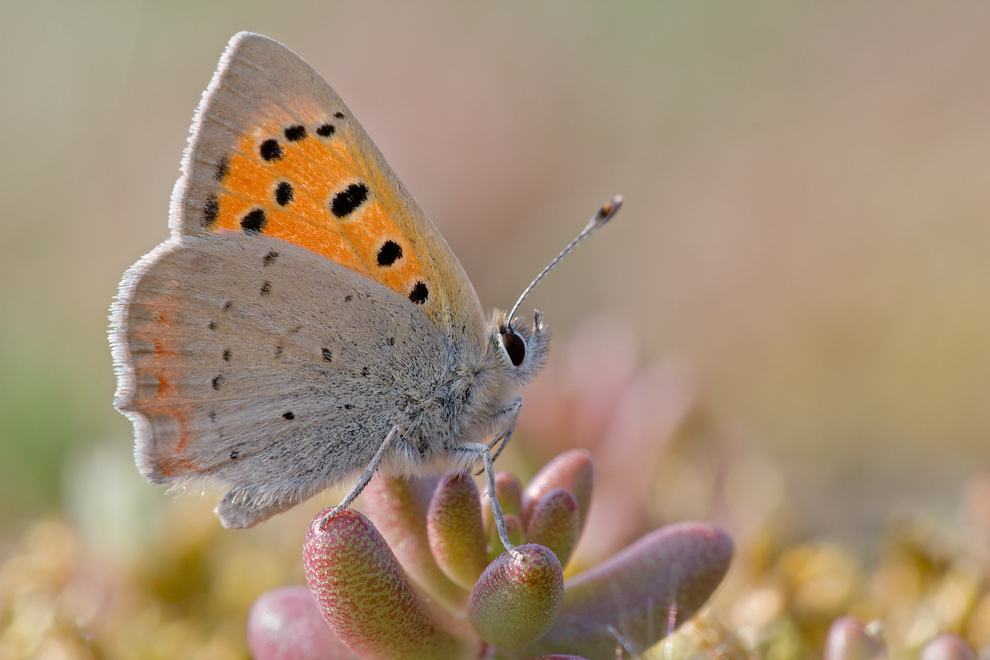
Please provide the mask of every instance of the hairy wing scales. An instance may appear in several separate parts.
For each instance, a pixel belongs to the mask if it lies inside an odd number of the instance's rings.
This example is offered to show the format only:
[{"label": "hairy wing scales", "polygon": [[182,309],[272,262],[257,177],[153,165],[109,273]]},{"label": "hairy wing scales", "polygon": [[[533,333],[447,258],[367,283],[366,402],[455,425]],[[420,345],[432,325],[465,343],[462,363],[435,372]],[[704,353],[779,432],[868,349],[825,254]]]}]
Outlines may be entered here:
[{"label": "hairy wing scales", "polygon": [[[442,342],[435,328],[409,301],[375,283],[310,252],[271,237],[233,234],[199,238],[162,246],[130,274],[132,303],[120,309],[114,353],[127,355],[116,405],[136,422],[138,463],[148,478],[162,484],[206,475],[218,479],[240,495],[227,504],[232,519],[248,525],[306,498],[367,464],[392,426],[403,421],[400,412],[408,400],[426,400],[445,368],[433,356],[443,353]],[[304,304],[322,293],[326,299],[323,307]],[[267,262],[260,271],[249,265]]]}]

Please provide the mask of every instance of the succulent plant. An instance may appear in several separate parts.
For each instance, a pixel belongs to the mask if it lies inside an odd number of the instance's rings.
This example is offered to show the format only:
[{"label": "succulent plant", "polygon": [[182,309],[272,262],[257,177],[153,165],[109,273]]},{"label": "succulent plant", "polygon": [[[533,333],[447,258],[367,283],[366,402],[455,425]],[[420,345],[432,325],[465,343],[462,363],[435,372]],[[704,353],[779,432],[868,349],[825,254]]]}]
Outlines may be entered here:
[{"label": "succulent plant", "polygon": [[[836,619],[830,628],[824,651],[824,660],[882,660],[891,656],[880,635],[880,628],[878,623],[867,625],[854,616],[846,615]],[[961,635],[950,632],[941,632],[927,640],[916,653],[919,660],[976,660],[977,656],[972,647]]]},{"label": "succulent plant", "polygon": [[604,562],[564,581],[562,570],[573,552],[587,516],[592,487],[592,461],[587,451],[573,450],[554,458],[524,489],[516,478],[503,472],[495,483],[515,549],[506,553],[483,511],[487,511],[473,479],[465,472],[431,480],[376,479],[365,492],[366,515],[347,508],[331,518],[321,512],[310,524],[304,544],[304,565],[309,586],[287,587],[267,593],[256,602],[248,618],[248,644],[256,660],[327,658],[391,659],[580,657],[614,659],[619,648],[633,654],[643,651],[696,613],[723,579],[732,557],[732,544],[726,533],[714,526],[685,522],[653,531]]}]

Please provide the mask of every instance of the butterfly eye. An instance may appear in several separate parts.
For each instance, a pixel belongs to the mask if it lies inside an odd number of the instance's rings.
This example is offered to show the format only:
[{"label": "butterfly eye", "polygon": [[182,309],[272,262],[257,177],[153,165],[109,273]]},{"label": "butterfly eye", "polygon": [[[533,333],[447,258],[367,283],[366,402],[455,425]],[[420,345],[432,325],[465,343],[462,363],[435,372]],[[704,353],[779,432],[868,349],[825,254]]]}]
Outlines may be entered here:
[{"label": "butterfly eye", "polygon": [[517,367],[521,365],[525,358],[526,352],[526,344],[522,338],[512,330],[508,330],[501,333],[503,345],[513,365]]}]

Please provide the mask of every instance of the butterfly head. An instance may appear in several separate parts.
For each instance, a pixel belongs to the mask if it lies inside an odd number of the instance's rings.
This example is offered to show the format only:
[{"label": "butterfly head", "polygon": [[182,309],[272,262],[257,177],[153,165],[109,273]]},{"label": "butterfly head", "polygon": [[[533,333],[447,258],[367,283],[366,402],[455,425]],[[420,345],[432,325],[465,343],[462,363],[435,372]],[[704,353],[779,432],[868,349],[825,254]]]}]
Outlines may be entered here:
[{"label": "butterfly head", "polygon": [[505,312],[496,312],[491,327],[490,339],[495,349],[496,358],[511,381],[518,387],[525,385],[537,375],[546,362],[551,332],[543,322],[541,313],[536,310],[532,324],[517,317],[510,318]]}]

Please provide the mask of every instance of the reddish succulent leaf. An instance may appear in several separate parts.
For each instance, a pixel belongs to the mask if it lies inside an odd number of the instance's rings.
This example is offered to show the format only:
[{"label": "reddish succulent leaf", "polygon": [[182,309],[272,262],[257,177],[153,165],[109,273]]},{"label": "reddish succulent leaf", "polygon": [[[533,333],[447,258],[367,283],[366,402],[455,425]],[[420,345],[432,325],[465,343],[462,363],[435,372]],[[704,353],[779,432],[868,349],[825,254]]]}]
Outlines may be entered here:
[{"label": "reddish succulent leaf", "polygon": [[536,503],[532,510],[526,533],[527,541],[545,546],[554,552],[562,566],[566,565],[577,543],[580,531],[580,515],[577,500],[573,494],[561,487],[550,491]]},{"label": "reddish succulent leaf", "polygon": [[884,650],[883,645],[874,637],[868,633],[863,623],[854,616],[844,616],[836,619],[830,627],[823,654],[824,660],[869,660],[882,654]]},{"label": "reddish succulent leaf", "polygon": [[449,579],[438,566],[431,551],[427,535],[426,522],[426,513],[437,479],[419,479],[383,478],[376,477],[371,480],[362,495],[364,510],[386,540],[405,570],[413,580],[433,597],[448,607],[454,609],[464,607],[468,592]]},{"label": "reddish succulent leaf", "polygon": [[[522,506],[522,485],[516,476],[507,472],[500,472],[495,475],[496,490],[503,513],[506,517],[513,516],[521,520]],[[494,535],[495,530],[493,513],[491,509],[488,493],[486,489],[481,498],[486,535],[490,536]],[[505,550],[500,543],[496,543],[490,558],[492,559]],[[510,539],[515,545],[525,542],[520,538],[512,537],[510,531]],[[520,531],[524,530],[524,526],[520,526]]]},{"label": "reddish succulent leaf", "polygon": [[975,660],[977,656],[970,644],[963,638],[957,634],[945,632],[936,636],[924,646],[920,654],[920,660]]},{"label": "reddish succulent leaf", "polygon": [[253,660],[363,660],[333,633],[308,587],[300,584],[278,588],[262,595],[253,605],[247,617],[246,628],[248,646]]},{"label": "reddish succulent leaf", "polygon": [[506,515],[512,515],[521,516],[522,512],[522,495],[523,489],[520,481],[514,474],[507,472],[498,472],[495,477],[496,485],[496,492],[499,498],[499,502],[503,510]]},{"label": "reddish succulent leaf", "polygon": [[[525,535],[523,526],[520,518],[515,515],[505,515],[505,521],[507,533],[510,541],[515,547],[525,543]],[[492,525],[488,528],[489,546],[489,560],[493,561],[499,556],[506,552],[506,548],[503,545],[493,524]]]},{"label": "reddish succulent leaf", "polygon": [[427,516],[427,532],[430,548],[437,564],[449,578],[468,592],[488,564],[487,541],[483,525],[478,487],[467,472],[455,474],[449,474],[440,481],[432,498]]},{"label": "reddish succulent leaf", "polygon": [[447,660],[478,657],[481,646],[464,624],[442,610],[428,598],[422,597],[410,582],[384,539],[367,518],[353,510],[345,509],[326,521],[327,509],[316,516],[308,528],[304,545],[304,565],[309,586],[332,630],[365,660],[402,660],[410,658]]},{"label": "reddish succulent leaf", "polygon": [[499,556],[485,571],[476,583],[469,602],[469,618],[474,629],[483,640],[498,648],[513,649],[526,645],[545,633],[552,626],[560,607],[563,594],[563,579],[561,566],[552,552],[543,546],[527,544]]},{"label": "reddish succulent leaf", "polygon": [[[256,660],[305,660],[326,657],[373,659],[442,658],[472,660],[486,654],[540,660],[613,660],[617,641],[633,652],[644,651],[668,632],[668,613],[676,613],[675,627],[692,616],[719,584],[731,561],[732,543],[720,529],[700,524],[679,524],[647,535],[611,559],[563,584],[560,559],[566,562],[576,544],[590,499],[593,465],[586,451],[571,451],[559,457],[540,473],[521,498],[519,481],[510,475],[499,475],[496,488],[506,512],[507,528],[517,550],[499,555],[485,568],[486,560],[503,550],[494,529],[486,529],[476,484],[468,473],[448,475],[442,482],[376,478],[366,491],[365,504],[385,537],[362,514],[346,509],[327,520],[323,511],[308,528],[303,560],[312,596],[303,591],[273,592],[257,602],[247,631]],[[965,655],[944,654],[958,647],[945,641],[943,653],[924,660],[970,660]],[[330,625],[319,622],[317,608]],[[342,640],[356,651],[343,651]],[[866,660],[839,657],[830,660]]]},{"label": "reddish succulent leaf", "polygon": [[546,494],[557,488],[564,488],[573,494],[577,500],[579,511],[580,531],[586,521],[592,493],[594,468],[590,452],[582,449],[575,449],[560,454],[546,465],[529,483],[524,491],[523,506],[524,520],[528,521],[532,514],[533,508]]},{"label": "reddish succulent leaf", "polygon": [[676,626],[687,620],[702,606],[722,580],[731,562],[732,542],[724,531],[712,526],[692,522],[669,526],[652,532],[603,563],[569,580],[566,585],[563,607],[553,628],[527,650],[531,653],[579,653],[593,660],[610,660],[614,658],[616,639],[609,628],[616,630],[636,651],[644,651],[667,634],[667,619],[672,605],[676,604]]}]

